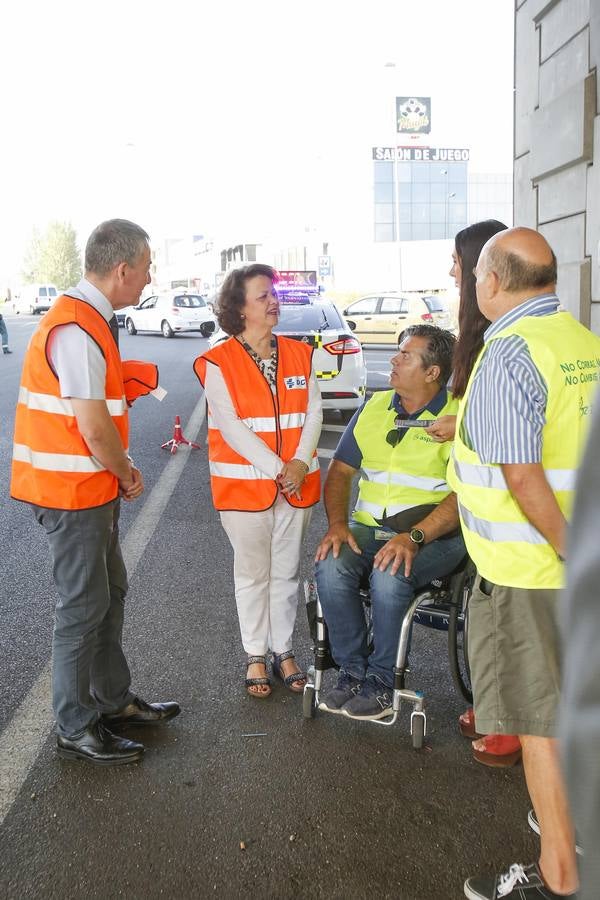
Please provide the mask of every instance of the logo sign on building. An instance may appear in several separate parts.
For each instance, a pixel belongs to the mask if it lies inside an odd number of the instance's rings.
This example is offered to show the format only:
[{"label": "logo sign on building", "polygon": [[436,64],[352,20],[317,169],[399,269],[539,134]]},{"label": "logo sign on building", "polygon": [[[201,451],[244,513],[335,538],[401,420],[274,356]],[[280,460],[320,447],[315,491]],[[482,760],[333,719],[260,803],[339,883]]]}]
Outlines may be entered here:
[{"label": "logo sign on building", "polygon": [[331,257],[327,255],[320,255],[318,258],[318,265],[319,277],[323,278],[331,275]]},{"label": "logo sign on building", "polygon": [[451,161],[460,162],[469,161],[470,149],[460,148],[406,147],[385,147],[379,146],[372,148],[372,158],[376,161],[414,161],[447,162]]},{"label": "logo sign on building", "polygon": [[431,130],[431,97],[396,97],[396,107],[397,133],[418,134],[428,134]]}]

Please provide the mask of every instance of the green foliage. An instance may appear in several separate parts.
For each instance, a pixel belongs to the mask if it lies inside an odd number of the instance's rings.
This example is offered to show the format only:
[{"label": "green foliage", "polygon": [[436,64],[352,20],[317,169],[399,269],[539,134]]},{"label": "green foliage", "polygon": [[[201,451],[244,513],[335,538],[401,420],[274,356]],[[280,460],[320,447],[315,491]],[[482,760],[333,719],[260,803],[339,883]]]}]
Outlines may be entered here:
[{"label": "green foliage", "polygon": [[43,235],[38,229],[34,229],[24,260],[22,276],[24,284],[40,282],[53,283],[61,290],[76,284],[80,279],[82,274],[81,257],[77,244],[76,231],[70,223],[54,221],[49,224]]}]

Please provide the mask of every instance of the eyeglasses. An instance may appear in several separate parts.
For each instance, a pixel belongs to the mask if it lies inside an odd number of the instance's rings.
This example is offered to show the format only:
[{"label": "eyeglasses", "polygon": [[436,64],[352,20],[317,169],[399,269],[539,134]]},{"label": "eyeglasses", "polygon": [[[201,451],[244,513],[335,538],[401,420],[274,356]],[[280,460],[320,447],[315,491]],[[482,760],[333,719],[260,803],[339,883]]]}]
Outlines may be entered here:
[{"label": "eyeglasses", "polygon": [[386,442],[395,449],[401,438],[401,433],[397,423],[405,421],[410,417],[407,413],[397,414],[395,421],[395,426],[386,434]]}]

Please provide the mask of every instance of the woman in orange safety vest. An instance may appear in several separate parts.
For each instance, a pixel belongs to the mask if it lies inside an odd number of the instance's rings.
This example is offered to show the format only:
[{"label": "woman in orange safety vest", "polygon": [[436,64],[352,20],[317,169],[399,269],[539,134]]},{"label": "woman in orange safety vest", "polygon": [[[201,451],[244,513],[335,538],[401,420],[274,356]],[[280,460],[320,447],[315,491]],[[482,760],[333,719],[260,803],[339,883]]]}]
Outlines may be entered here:
[{"label": "woman in orange safety vest", "polygon": [[253,264],[230,272],[223,284],[218,305],[219,325],[231,336],[195,360],[194,370],[205,390],[208,403],[209,465],[213,500],[234,551],[235,595],[243,646],[248,656],[245,686],[251,696],[262,699],[271,695],[271,683],[267,674],[267,651],[273,652],[273,672],[292,692],[301,693],[307,680],[295,662],[291,643],[296,613],[301,544],[313,507],[320,499],[320,469],[315,451],[321,430],[322,416],[319,387],[311,370],[312,348],[300,341],[272,335],[279,316],[279,302],[273,286],[275,272],[269,265]]}]

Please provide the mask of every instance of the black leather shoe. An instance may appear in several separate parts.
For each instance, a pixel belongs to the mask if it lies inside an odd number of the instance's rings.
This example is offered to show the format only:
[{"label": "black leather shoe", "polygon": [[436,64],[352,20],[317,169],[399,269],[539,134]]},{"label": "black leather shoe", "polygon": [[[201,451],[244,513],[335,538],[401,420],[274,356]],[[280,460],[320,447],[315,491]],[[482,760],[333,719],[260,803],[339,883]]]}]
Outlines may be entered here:
[{"label": "black leather shoe", "polygon": [[121,710],[115,713],[102,715],[101,719],[104,724],[110,727],[140,726],[161,724],[179,715],[181,710],[179,704],[175,702],[155,703],[149,703],[136,696],[131,702]]},{"label": "black leather shoe", "polygon": [[144,745],[117,736],[111,733],[100,721],[96,721],[77,736],[69,737],[57,736],[57,752],[60,757],[67,759],[80,759],[96,765],[102,765],[106,766],[132,763],[138,761],[142,758],[144,751]]}]

